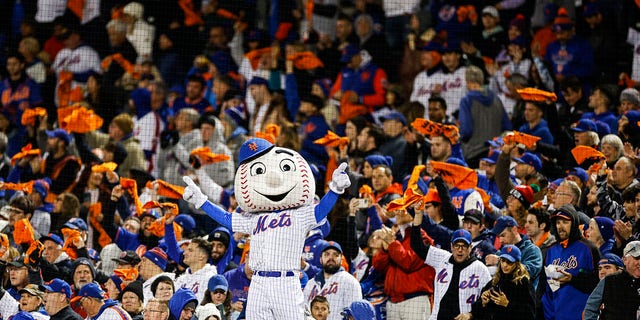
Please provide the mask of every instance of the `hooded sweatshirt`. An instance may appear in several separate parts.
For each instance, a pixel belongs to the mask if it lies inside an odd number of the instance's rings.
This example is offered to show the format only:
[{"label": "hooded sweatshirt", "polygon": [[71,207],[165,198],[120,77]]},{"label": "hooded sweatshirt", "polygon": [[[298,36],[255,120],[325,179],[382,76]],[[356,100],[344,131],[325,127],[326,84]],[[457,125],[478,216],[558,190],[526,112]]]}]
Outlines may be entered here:
[{"label": "hooded sweatshirt", "polygon": [[485,141],[489,140],[506,130],[511,130],[511,124],[507,114],[499,98],[490,90],[471,90],[464,96],[460,102],[460,111],[459,115],[460,123],[460,133],[463,144],[462,147],[463,153],[467,159],[473,158],[481,155],[485,155],[489,148],[485,145]]},{"label": "hooded sweatshirt", "polygon": [[192,301],[198,304],[198,300],[194,293],[190,290],[185,288],[179,288],[174,294],[169,301],[169,307],[171,315],[175,319],[180,319],[181,312],[188,303]]},{"label": "hooded sweatshirt", "polygon": [[598,282],[598,271],[599,251],[592,243],[584,239],[579,228],[580,224],[577,211],[570,205],[566,205],[556,210],[571,216],[571,228],[568,238],[563,241],[559,237],[555,222],[558,217],[552,218],[551,232],[559,242],[547,250],[545,262],[545,266],[552,264],[563,266],[565,271],[571,274],[572,278],[570,282],[560,286],[554,293],[548,285],[542,298],[542,302],[545,319],[563,320],[567,319],[580,319],[588,298]]}]

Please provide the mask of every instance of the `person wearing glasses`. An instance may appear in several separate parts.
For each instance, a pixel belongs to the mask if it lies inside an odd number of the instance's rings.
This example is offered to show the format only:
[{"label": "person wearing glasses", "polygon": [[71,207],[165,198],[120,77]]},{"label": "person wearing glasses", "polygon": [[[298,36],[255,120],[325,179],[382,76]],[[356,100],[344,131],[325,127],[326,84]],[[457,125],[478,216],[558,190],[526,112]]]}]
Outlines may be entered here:
[{"label": "person wearing glasses", "polygon": [[[480,290],[492,279],[488,268],[471,254],[471,234],[462,228],[454,231],[451,237],[451,252],[425,244],[421,239],[421,227],[424,214],[416,214],[414,218],[411,239],[411,247],[420,258],[435,269],[436,278],[434,282],[434,295],[433,308],[429,320],[444,319],[453,319],[458,320],[471,319],[470,311],[473,303],[480,298]],[[450,285],[454,280],[458,283]]]},{"label": "person wearing glasses", "polygon": [[194,315],[198,302],[196,295],[190,289],[184,288],[179,288],[175,293],[169,301],[169,307],[172,319],[179,320],[191,320]]},{"label": "person wearing glasses", "polygon": [[96,320],[131,320],[129,313],[119,306],[117,301],[107,298],[105,293],[97,283],[90,283],[83,286],[80,290],[78,295],[71,300],[71,304],[79,304],[86,312],[88,316],[87,319]]},{"label": "person wearing glasses", "polygon": [[151,298],[147,303],[143,311],[143,320],[167,320],[169,316],[170,312],[169,307],[166,301],[162,301],[155,298]]}]

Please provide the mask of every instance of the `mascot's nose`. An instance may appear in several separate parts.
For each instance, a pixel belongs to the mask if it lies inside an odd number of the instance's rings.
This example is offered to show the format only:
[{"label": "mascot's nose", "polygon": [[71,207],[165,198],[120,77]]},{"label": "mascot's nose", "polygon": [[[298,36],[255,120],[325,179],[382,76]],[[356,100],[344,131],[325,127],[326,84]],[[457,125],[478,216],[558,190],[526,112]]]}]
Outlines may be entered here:
[{"label": "mascot's nose", "polygon": [[281,186],[283,182],[283,178],[282,174],[274,170],[270,170],[265,178],[267,186],[269,187],[273,187],[273,188]]}]

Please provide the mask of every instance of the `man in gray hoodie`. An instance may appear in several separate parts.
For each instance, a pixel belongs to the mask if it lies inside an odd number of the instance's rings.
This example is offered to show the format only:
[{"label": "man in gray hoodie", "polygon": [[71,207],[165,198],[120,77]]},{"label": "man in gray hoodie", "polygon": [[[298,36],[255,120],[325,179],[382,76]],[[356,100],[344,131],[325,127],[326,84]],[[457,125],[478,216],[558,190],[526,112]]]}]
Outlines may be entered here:
[{"label": "man in gray hoodie", "polygon": [[469,66],[465,72],[465,79],[468,91],[468,93],[461,99],[459,111],[460,131],[462,143],[462,148],[464,157],[470,168],[477,168],[480,158],[484,157],[487,153],[489,148],[485,145],[485,141],[490,140],[499,135],[506,130],[511,130],[512,126],[507,114],[500,100],[496,94],[484,86],[484,75],[481,69],[474,66]]}]

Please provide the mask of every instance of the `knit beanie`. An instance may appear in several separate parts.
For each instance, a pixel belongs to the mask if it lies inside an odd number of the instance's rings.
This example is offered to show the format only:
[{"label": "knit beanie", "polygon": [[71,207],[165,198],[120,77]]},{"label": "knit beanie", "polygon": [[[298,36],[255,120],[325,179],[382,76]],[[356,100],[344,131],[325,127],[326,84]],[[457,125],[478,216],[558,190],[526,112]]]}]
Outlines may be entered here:
[{"label": "knit beanie", "polygon": [[526,185],[518,185],[511,190],[509,194],[513,196],[522,203],[526,210],[527,209],[528,209],[533,202],[534,197],[534,193],[532,188],[530,186]]}]

